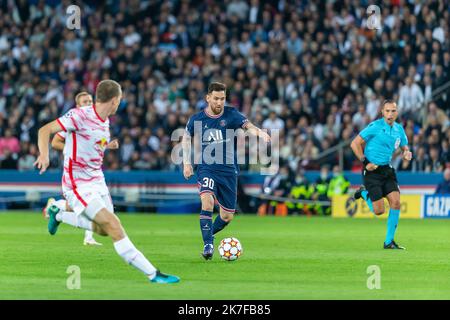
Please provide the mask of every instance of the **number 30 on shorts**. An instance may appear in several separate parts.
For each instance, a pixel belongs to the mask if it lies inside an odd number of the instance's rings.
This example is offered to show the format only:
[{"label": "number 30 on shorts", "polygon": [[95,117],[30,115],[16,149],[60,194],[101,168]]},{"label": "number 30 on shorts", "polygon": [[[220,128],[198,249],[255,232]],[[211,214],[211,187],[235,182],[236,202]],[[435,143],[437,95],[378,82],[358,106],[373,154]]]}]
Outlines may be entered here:
[{"label": "number 30 on shorts", "polygon": [[208,189],[213,189],[214,187],[214,180],[211,178],[205,177],[203,178],[203,182],[202,186],[205,187],[210,188]]}]

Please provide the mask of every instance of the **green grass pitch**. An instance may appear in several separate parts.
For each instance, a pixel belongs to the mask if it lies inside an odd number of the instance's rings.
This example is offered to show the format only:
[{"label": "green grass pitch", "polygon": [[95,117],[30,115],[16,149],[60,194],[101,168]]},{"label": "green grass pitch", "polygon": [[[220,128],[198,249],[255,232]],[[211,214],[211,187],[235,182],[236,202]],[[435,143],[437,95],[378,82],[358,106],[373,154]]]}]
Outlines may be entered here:
[{"label": "green grass pitch", "polygon": [[[398,242],[407,247],[407,251],[381,250],[386,230],[386,220],[291,217],[264,217],[237,215],[233,223],[216,237],[216,242],[225,237],[234,236],[240,240],[245,251],[237,262],[221,261],[216,248],[214,259],[206,262],[201,257],[202,244],[197,215],[164,215],[120,214],[120,218],[132,241],[161,271],[181,276],[181,282],[173,285],[150,284],[140,272],[127,265],[115,252],[110,239],[97,236],[105,245],[101,247],[86,247],[82,245],[83,231],[62,224],[55,236],[50,236],[46,229],[46,222],[39,213],[19,212],[0,213],[0,299],[226,299],[395,299],[450,299],[450,220],[400,220],[397,236]],[[77,290],[66,289],[67,268],[72,265],[80,266],[81,274],[81,288]],[[367,289],[368,269],[372,265],[380,266],[381,289]]]}]

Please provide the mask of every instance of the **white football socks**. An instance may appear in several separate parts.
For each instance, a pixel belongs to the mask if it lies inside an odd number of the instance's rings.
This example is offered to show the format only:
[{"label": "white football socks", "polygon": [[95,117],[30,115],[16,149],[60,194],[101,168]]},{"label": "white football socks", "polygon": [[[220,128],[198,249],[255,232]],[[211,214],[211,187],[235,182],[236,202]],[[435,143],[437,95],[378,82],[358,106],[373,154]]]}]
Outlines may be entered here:
[{"label": "white football socks", "polygon": [[86,230],[85,233],[85,239],[88,240],[92,240],[93,238],[93,232],[89,230]]},{"label": "white football socks", "polygon": [[133,244],[128,237],[126,237],[118,241],[114,242],[114,246],[116,251],[126,262],[139,270],[145,274],[149,279],[153,279],[156,275],[156,269],[137,248]]},{"label": "white football socks", "polygon": [[80,228],[91,231],[93,230],[92,223],[93,222],[88,219],[82,215],[78,215],[73,212],[64,211],[60,211],[56,216],[56,220],[70,225],[76,227],[76,228]]},{"label": "white football socks", "polygon": [[66,200],[62,199],[60,200],[58,200],[53,203],[53,205],[54,205],[60,209],[62,211],[66,211]]}]

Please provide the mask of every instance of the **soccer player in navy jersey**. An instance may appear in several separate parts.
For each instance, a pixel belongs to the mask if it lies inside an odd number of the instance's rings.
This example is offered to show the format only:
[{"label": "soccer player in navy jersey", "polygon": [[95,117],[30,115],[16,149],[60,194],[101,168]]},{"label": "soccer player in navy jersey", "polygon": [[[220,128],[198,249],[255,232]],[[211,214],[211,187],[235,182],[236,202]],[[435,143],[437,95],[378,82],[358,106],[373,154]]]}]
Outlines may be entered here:
[{"label": "soccer player in navy jersey", "polygon": [[[208,87],[208,92],[206,96],[207,107],[200,112],[193,115],[188,121],[183,139],[183,175],[187,180],[194,174],[191,162],[191,138],[196,139],[200,138],[201,142],[202,158],[196,169],[197,179],[202,206],[200,216],[200,226],[204,244],[203,257],[207,260],[212,259],[214,248],[213,243],[214,239],[213,235],[225,228],[234,217],[237,198],[237,180],[239,169],[237,162],[237,151],[234,132],[239,129],[243,129],[251,135],[258,136],[268,143],[271,139],[267,133],[253,125],[246,117],[233,107],[225,106],[226,92],[226,85],[218,82],[213,82]],[[220,207],[220,213],[212,223],[212,216],[216,199]]]}]

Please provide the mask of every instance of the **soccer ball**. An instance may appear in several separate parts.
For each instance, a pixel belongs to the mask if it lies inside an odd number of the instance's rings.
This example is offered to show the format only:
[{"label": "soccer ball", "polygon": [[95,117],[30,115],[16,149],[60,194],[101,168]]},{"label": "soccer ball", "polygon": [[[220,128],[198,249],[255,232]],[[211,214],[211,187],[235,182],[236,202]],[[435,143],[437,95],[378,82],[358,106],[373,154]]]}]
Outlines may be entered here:
[{"label": "soccer ball", "polygon": [[222,239],[218,247],[219,255],[220,253],[221,258],[228,261],[232,261],[236,260],[241,256],[243,249],[239,240],[233,237],[229,238]]}]

